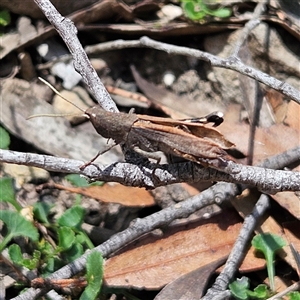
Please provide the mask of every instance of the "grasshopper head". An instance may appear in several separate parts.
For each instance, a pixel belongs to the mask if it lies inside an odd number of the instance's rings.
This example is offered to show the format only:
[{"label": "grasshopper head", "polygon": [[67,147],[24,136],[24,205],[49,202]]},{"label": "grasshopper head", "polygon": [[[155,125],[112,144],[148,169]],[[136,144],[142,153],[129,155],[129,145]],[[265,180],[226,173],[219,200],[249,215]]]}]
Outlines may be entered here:
[{"label": "grasshopper head", "polygon": [[134,114],[117,113],[109,112],[103,109],[99,106],[95,106],[90,108],[85,111],[85,114],[89,116],[91,122],[98,133],[102,136],[106,138],[110,138],[114,140],[118,144],[123,144],[126,142],[128,133],[129,133],[133,124],[138,120],[138,116]]}]

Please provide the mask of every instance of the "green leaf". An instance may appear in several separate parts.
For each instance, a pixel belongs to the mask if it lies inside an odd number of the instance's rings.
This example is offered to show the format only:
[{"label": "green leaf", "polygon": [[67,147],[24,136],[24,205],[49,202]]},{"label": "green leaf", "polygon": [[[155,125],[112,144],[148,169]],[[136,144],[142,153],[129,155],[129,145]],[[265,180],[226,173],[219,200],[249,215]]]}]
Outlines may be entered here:
[{"label": "green leaf", "polygon": [[97,296],[100,292],[102,284],[104,270],[103,272],[103,259],[102,255],[98,252],[94,251],[88,255],[87,258],[87,263],[86,267],[87,271],[87,276],[86,274],[88,284],[84,291],[83,292],[80,298],[80,300],[93,300],[97,298]]},{"label": "green leaf", "polygon": [[73,243],[72,247],[63,253],[63,255],[68,262],[71,262],[78,258],[82,255],[83,255],[84,251],[83,246],[81,244],[74,242],[76,243]]},{"label": "green leaf", "polygon": [[6,177],[4,178],[0,178],[0,201],[7,202],[11,204],[15,207],[17,211],[20,211],[22,208],[18,203],[15,198],[15,193],[13,185],[13,179],[11,178]]},{"label": "green leaf", "polygon": [[70,249],[73,244],[75,240],[75,234],[73,230],[69,227],[67,227],[63,226],[58,229],[58,241],[59,239],[58,247],[63,251]]},{"label": "green leaf", "polygon": [[252,240],[252,244],[255,248],[263,253],[265,257],[267,265],[267,270],[270,283],[270,287],[272,291],[275,291],[274,278],[275,274],[274,263],[273,263],[275,252],[277,251],[286,245],[285,241],[279,236],[274,234],[266,233],[264,234],[260,234],[255,236]]},{"label": "green leaf", "polygon": [[191,1],[189,2],[183,3],[182,6],[184,12],[187,17],[192,20],[199,20],[203,19],[206,15],[207,14],[203,11],[198,9],[198,5]]},{"label": "green leaf", "polygon": [[23,266],[29,269],[29,270],[33,270],[36,269],[39,264],[40,257],[41,253],[39,251],[35,251],[34,254],[35,255],[31,258],[30,259],[24,258],[22,262],[22,266]]},{"label": "green leaf", "polygon": [[44,256],[49,257],[51,257],[55,255],[54,250],[51,244],[47,241],[43,239],[41,239],[41,240],[38,244],[38,249],[42,252]]},{"label": "green leaf", "polygon": [[85,187],[89,186],[89,184],[87,180],[85,180],[87,179],[78,174],[68,174],[70,175],[66,175],[65,178],[73,185],[77,187]]},{"label": "green leaf", "polygon": [[300,292],[298,291],[295,291],[291,292],[288,294],[289,298],[289,300],[300,300]]},{"label": "green leaf", "polygon": [[249,280],[247,277],[243,277],[240,279],[238,279],[230,284],[229,283],[229,288],[232,294],[236,299],[241,300],[245,300],[249,299],[248,294],[250,283],[249,285]]},{"label": "green leaf", "polygon": [[80,229],[81,224],[82,224],[85,212],[84,208],[83,208],[80,206],[76,205],[65,211],[64,213],[57,221],[60,226],[64,226],[73,228]]},{"label": "green leaf", "polygon": [[39,236],[38,233],[37,229],[33,226],[33,224],[22,216],[17,212],[7,210],[4,210],[0,211],[0,220],[1,220],[6,224],[7,228],[7,234],[2,241],[0,245],[0,253],[10,241],[13,237],[20,236],[27,237],[33,240],[33,241],[37,241]]},{"label": "green leaf", "polygon": [[[0,148],[3,149],[8,149],[10,144],[10,137],[8,133],[4,128],[0,126]],[[1,16],[0,17],[0,26],[1,24]],[[1,14],[1,10],[0,13]]]},{"label": "green leaf", "polygon": [[192,20],[197,21],[198,19],[198,21],[204,18],[209,15],[221,18],[225,18],[230,17],[232,13],[231,9],[222,7],[220,8],[215,9],[211,9],[201,0],[181,0],[182,4],[181,5],[186,16]]},{"label": "green leaf", "polygon": [[55,258],[53,257],[51,257],[46,260],[46,266],[44,266],[43,273],[44,277],[45,276],[52,274],[56,269]]},{"label": "green leaf", "polygon": [[255,288],[253,292],[252,291],[248,291],[248,295],[252,298],[250,299],[264,300],[268,298],[269,298],[269,294],[270,294],[266,285],[264,284],[260,284]]},{"label": "green leaf", "polygon": [[36,202],[33,207],[33,211],[35,219],[36,219],[45,224],[49,224],[48,217],[49,214],[51,209],[54,205],[46,203],[47,202]]},{"label": "green leaf", "polygon": [[16,264],[27,268],[31,270],[35,269],[38,266],[41,254],[39,251],[35,250],[31,259],[23,258],[23,255],[22,255],[20,246],[16,244],[13,244],[9,247],[8,252],[10,257],[12,261]]},{"label": "green leaf", "polygon": [[94,246],[87,234],[84,232],[82,231],[77,233],[75,238],[76,240],[76,242],[80,243],[82,245],[86,244],[89,249],[93,249],[94,247]]},{"label": "green leaf", "polygon": [[103,181],[97,181],[90,183],[89,186],[102,186],[106,183]]},{"label": "green leaf", "polygon": [[222,18],[226,18],[230,17],[232,13],[231,9],[225,8],[219,8],[221,9],[214,10],[210,10],[210,13],[209,14],[216,17]]},{"label": "green leaf", "polygon": [[12,244],[8,249],[8,251],[10,258],[15,264],[20,265],[23,259],[23,258],[20,246],[16,244]]},{"label": "green leaf", "polygon": [[4,9],[5,10],[0,10],[0,26],[7,26],[11,21],[10,14],[8,10]]}]

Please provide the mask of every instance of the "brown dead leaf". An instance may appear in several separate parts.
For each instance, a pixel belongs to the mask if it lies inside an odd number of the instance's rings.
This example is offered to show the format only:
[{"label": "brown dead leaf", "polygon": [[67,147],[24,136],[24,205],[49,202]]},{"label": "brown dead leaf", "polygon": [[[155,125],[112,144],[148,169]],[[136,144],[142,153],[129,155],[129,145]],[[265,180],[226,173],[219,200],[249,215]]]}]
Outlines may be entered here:
[{"label": "brown dead leaf", "polygon": [[271,196],[276,202],[287,210],[296,218],[300,220],[300,197],[299,192],[297,195],[297,192],[279,192],[274,195],[271,195]]},{"label": "brown dead leaf", "polygon": [[283,99],[283,95],[275,90],[271,89],[267,91],[266,92],[265,96],[272,109],[274,113],[276,123],[282,123],[286,117],[288,103]]},{"label": "brown dead leaf", "polygon": [[[299,232],[300,225],[300,221],[297,220],[297,221],[286,223],[283,224],[284,230],[285,235],[288,242],[288,243],[293,245],[294,250],[298,252],[299,255],[300,251],[300,230]],[[300,265],[299,260],[298,260],[294,257],[296,268],[296,272],[297,270],[299,277],[300,275]]]},{"label": "brown dead leaf", "polygon": [[[285,125],[281,124],[277,124],[267,128],[256,128],[256,133],[254,143],[254,152],[253,163],[254,165],[258,164],[263,160],[271,156],[282,153],[288,149],[291,149],[299,145],[300,139],[299,140],[300,131]],[[225,122],[222,123],[219,128],[220,132],[222,132],[225,138],[229,140],[235,144],[237,149],[246,155],[248,151],[249,124],[233,123],[225,116]]]},{"label": "brown dead leaf", "polygon": [[173,280],[198,268],[229,254],[241,227],[240,219],[236,213],[232,210],[228,210],[208,220],[203,220],[196,223],[169,229],[165,233],[163,237],[148,236],[132,243],[118,255],[106,261],[105,268],[105,283],[111,287],[130,287],[152,289],[159,289]]},{"label": "brown dead leaf", "polygon": [[219,259],[208,264],[191,272],[184,275],[178,278],[163,288],[155,298],[154,300],[171,300],[169,299],[183,300],[198,299],[204,294],[205,288],[211,276],[215,271],[217,267],[225,262],[226,257]]},{"label": "brown dead leaf", "polygon": [[[216,104],[211,105],[204,102],[194,102],[190,101],[185,97],[179,96],[163,87],[156,85],[148,81],[141,76],[132,64],[131,69],[134,78],[139,88],[151,102],[152,106],[168,115],[174,119],[181,119],[188,118],[192,116],[199,117],[202,115],[209,114],[213,111],[221,109],[219,104],[216,109]],[[198,115],[199,111],[202,112],[200,116]],[[196,111],[196,115],[192,114]]]},{"label": "brown dead leaf", "polygon": [[266,92],[266,98],[271,106],[274,112],[276,120],[276,123],[283,123],[287,125],[292,128],[296,129],[299,133],[300,131],[300,105],[293,101],[288,102],[283,100],[283,95],[280,93],[274,90],[270,90]]},{"label": "brown dead leaf", "polygon": [[125,206],[134,207],[142,207],[155,205],[155,202],[153,198],[150,193],[143,188],[138,188],[134,187],[124,186],[118,183],[111,184],[106,184],[102,186],[76,187],[68,187],[58,184],[54,184],[54,187],[76,193],[84,195],[106,203],[118,203]]},{"label": "brown dead leaf", "polygon": [[293,128],[298,131],[299,135],[298,136],[298,144],[300,141],[300,105],[293,101],[290,101],[287,108],[286,119],[285,117],[284,123],[288,125],[289,127]]},{"label": "brown dead leaf", "polygon": [[256,271],[261,270],[266,268],[266,261],[264,257],[262,256],[257,255],[257,252],[253,246],[250,246],[250,247],[241,266],[240,265],[239,271],[242,273],[247,273]]}]

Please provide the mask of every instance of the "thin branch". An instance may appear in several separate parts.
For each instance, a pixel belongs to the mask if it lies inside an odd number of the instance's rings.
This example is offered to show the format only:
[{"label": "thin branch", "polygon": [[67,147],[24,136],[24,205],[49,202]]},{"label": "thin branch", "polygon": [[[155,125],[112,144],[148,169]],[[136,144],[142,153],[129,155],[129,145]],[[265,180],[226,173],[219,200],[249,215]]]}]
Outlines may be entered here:
[{"label": "thin branch", "polygon": [[276,300],[283,299],[280,297],[283,297],[287,295],[289,293],[293,291],[300,291],[300,281],[297,282],[291,285],[281,292],[280,292],[273,296],[267,299],[268,300]]},{"label": "thin branch", "polygon": [[266,159],[260,164],[258,166],[265,168],[279,169],[283,169],[284,167],[289,166],[293,164],[300,164],[300,146],[290,149],[278,155],[275,155],[270,157]]},{"label": "thin branch", "polygon": [[98,51],[99,52],[126,48],[139,47],[144,47],[151,48],[166,52],[169,54],[174,54],[192,57],[209,62],[213,66],[234,70],[240,73],[256,80],[280,92],[296,102],[300,105],[300,91],[292,86],[269,75],[243,63],[239,58],[231,56],[225,59],[200,50],[184,47],[172,45],[156,41],[144,36],[137,41],[131,41],[117,40],[113,42],[103,43],[99,45],[86,47],[86,52],[89,53]]},{"label": "thin branch", "polygon": [[215,282],[212,287],[208,290],[206,295],[201,300],[210,300],[217,296],[222,292],[225,291],[246,254],[246,248],[249,241],[259,220],[260,220],[270,205],[269,200],[267,195],[262,194],[255,206],[251,214],[245,217],[244,222],[236,241],[230,254],[228,258],[224,268],[217,278]]},{"label": "thin branch", "polygon": [[83,78],[84,81],[88,86],[95,98],[102,107],[107,110],[114,112],[118,112],[116,105],[105,88],[98,76],[95,70],[91,64],[77,36],[77,29],[74,24],[71,20],[64,17],[59,13],[49,0],[34,0],[35,2],[43,12],[50,22],[55,28],[62,38],[67,46],[73,58],[75,70],[79,72]]},{"label": "thin branch", "polygon": [[[251,166],[246,166],[232,162],[228,162],[226,169],[226,173],[210,168],[205,168],[200,165],[190,162],[162,165],[151,164],[145,165],[137,165],[130,163],[116,163],[108,166],[104,166],[99,164],[93,164],[87,167],[83,170],[79,170],[83,163],[82,161],[53,157],[54,156],[42,155],[31,153],[25,153],[0,149],[0,162],[5,162],[38,167],[51,171],[58,172],[82,174],[93,180],[118,182],[127,185],[139,187],[145,187],[151,189],[160,186],[174,183],[183,182],[214,181],[222,181],[254,186],[260,190],[270,194],[282,191],[296,191],[300,190],[300,172],[284,171]],[[152,174],[155,170],[155,176]]]},{"label": "thin branch", "polygon": [[240,50],[240,49],[248,37],[250,33],[255,27],[259,25],[261,21],[259,19],[261,15],[265,10],[268,0],[261,0],[257,5],[253,13],[251,20],[248,21],[240,32],[240,37],[237,41],[235,47],[232,52],[231,56],[233,56],[237,57]]}]

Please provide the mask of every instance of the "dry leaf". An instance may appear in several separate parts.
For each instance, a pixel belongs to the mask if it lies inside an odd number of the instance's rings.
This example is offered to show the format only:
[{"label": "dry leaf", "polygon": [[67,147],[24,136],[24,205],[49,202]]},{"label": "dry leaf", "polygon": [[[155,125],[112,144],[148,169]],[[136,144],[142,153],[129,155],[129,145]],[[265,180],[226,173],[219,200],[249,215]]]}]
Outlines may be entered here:
[{"label": "dry leaf", "polygon": [[[284,152],[288,149],[291,149],[299,145],[300,139],[299,141],[300,132],[288,126],[281,124],[277,124],[267,128],[256,128],[256,133],[254,143],[254,154],[253,163],[254,165],[258,164],[265,159],[271,156]],[[246,155],[248,151],[249,125],[245,124],[236,123],[232,123],[225,116],[225,120],[220,126],[220,130],[226,138],[235,144],[237,149]]]},{"label": "dry leaf", "polygon": [[106,184],[102,186],[76,187],[68,187],[54,183],[54,187],[76,193],[84,195],[106,203],[118,203],[125,206],[134,207],[142,207],[155,205],[155,202],[153,198],[150,193],[143,188],[138,188],[134,187],[124,186],[118,183],[111,184]]},{"label": "dry leaf", "polygon": [[167,230],[163,237],[158,237],[148,236],[133,243],[122,253],[108,260],[105,265],[105,283],[111,287],[130,287],[152,289],[159,289],[173,280],[198,268],[229,254],[241,227],[240,219],[236,213],[232,210],[228,210],[215,217],[185,226],[180,226]]},{"label": "dry leaf", "polygon": [[[300,225],[300,221],[296,220],[296,221],[283,224],[284,230],[287,240],[289,244],[291,243],[293,244],[296,251],[300,252],[300,229],[299,231]],[[300,266],[299,267],[300,269]]]},{"label": "dry leaf", "polygon": [[297,130],[299,134],[298,137],[298,144],[300,141],[300,105],[293,101],[290,101],[287,108],[287,112],[286,117],[284,121],[284,123],[293,128]]},{"label": "dry leaf", "polygon": [[162,289],[158,295],[153,300],[171,300],[169,299],[184,300],[199,299],[204,293],[207,284],[211,276],[215,271],[217,267],[225,262],[226,257],[219,259],[193,271],[182,276],[170,283]]},{"label": "dry leaf", "polygon": [[287,102],[283,100],[283,95],[275,90],[271,89],[267,91],[266,92],[265,97],[271,106],[274,113],[276,123],[282,123],[286,117],[288,103]]},{"label": "dry leaf", "polygon": [[300,220],[300,197],[299,192],[297,195],[297,192],[279,192],[274,195],[271,195],[272,198],[280,205],[288,211],[296,218]]}]

